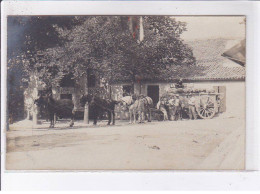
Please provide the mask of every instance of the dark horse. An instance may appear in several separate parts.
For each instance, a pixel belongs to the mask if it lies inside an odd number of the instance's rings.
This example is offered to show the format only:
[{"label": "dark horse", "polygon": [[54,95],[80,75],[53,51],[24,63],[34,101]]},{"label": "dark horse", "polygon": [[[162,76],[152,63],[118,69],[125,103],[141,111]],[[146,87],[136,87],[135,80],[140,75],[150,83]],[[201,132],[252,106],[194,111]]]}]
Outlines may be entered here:
[{"label": "dark horse", "polygon": [[108,125],[110,125],[111,121],[111,117],[112,119],[112,124],[115,125],[115,105],[119,103],[120,102],[110,99],[103,99],[95,96],[87,95],[83,95],[80,100],[81,107],[82,106],[86,106],[84,105],[88,102],[93,111],[94,123],[92,124],[96,125],[98,117],[105,112],[107,112],[108,116]]},{"label": "dark horse", "polygon": [[53,128],[54,126],[54,115],[61,117],[68,116],[70,116],[71,120],[70,125],[71,128],[74,124],[74,119],[75,115],[74,104],[72,100],[66,99],[55,100],[51,95],[47,95],[45,96],[41,96],[37,99],[35,100],[35,104],[40,107],[44,107],[44,108],[47,112],[50,122],[50,128]]}]

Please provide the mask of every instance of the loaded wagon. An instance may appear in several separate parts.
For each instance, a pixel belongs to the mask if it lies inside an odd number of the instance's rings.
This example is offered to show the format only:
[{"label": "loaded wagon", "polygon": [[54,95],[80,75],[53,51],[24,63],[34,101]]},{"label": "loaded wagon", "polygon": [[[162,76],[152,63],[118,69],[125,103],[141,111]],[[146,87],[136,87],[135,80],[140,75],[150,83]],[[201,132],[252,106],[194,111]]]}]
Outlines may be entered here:
[{"label": "loaded wagon", "polygon": [[163,100],[168,101],[175,96],[178,95],[181,102],[183,108],[185,112],[188,112],[189,105],[188,104],[189,99],[192,95],[195,99],[195,106],[196,112],[199,117],[203,119],[210,119],[214,117],[219,111],[220,101],[223,96],[223,94],[222,93],[218,93],[213,89],[207,90],[209,89],[199,89],[187,88],[181,89],[183,88],[175,89],[175,88],[170,91],[166,92],[161,98]]}]

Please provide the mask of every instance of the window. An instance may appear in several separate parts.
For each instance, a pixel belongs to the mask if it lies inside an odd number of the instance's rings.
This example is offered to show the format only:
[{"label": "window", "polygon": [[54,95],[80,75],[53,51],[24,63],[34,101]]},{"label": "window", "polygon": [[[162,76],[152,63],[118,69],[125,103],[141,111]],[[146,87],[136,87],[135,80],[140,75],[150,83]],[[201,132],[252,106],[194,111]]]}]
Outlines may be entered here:
[{"label": "window", "polygon": [[67,74],[69,75],[66,75],[61,79],[60,84],[61,87],[74,87],[74,80],[72,74]]},{"label": "window", "polygon": [[60,99],[67,99],[72,100],[72,94],[60,94]]},{"label": "window", "polygon": [[131,85],[123,85],[123,96],[129,96],[131,93],[131,87],[132,89]]}]

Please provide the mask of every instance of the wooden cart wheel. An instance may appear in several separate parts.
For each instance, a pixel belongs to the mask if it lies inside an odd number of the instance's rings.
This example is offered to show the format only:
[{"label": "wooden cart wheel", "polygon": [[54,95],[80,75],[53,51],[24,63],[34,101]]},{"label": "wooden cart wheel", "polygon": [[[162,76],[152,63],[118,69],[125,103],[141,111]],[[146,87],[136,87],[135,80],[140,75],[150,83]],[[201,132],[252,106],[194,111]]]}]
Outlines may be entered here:
[{"label": "wooden cart wheel", "polygon": [[209,119],[213,118],[216,112],[216,106],[217,106],[215,102],[214,102],[212,98],[208,97],[207,98],[207,99],[203,101],[201,100],[200,99],[200,103],[197,109],[198,115],[203,119]]}]

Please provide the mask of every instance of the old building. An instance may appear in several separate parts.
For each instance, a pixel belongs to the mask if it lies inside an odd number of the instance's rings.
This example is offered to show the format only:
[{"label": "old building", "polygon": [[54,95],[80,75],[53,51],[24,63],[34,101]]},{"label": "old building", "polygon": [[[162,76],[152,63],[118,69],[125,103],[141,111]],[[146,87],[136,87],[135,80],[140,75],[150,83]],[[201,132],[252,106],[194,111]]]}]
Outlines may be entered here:
[{"label": "old building", "polygon": [[[213,89],[217,92],[223,93],[224,97],[221,101],[220,112],[225,112],[234,117],[239,116],[245,116],[245,76],[246,74],[245,67],[237,64],[234,60],[230,60],[222,55],[226,51],[238,44],[242,40],[216,39],[211,39],[207,40],[199,40],[187,42],[192,48],[194,55],[196,58],[196,65],[190,67],[182,66],[172,67],[159,75],[155,75],[148,77],[143,77],[139,83],[135,83],[134,88],[135,93],[143,94],[151,97],[156,105],[161,96],[171,88],[176,83],[178,79],[182,78],[185,85],[191,87],[198,88]],[[112,97],[115,99],[119,99],[124,95],[131,91],[131,82],[127,79],[117,78],[112,85]]]},{"label": "old building", "polygon": [[[208,40],[199,40],[187,42],[192,48],[196,61],[196,65],[192,66],[177,66],[171,67],[159,74],[149,75],[143,75],[138,82],[134,83],[134,94],[143,94],[149,96],[153,99],[154,105],[159,101],[160,97],[172,88],[180,78],[182,78],[185,86],[195,88],[213,89],[217,92],[224,94],[220,106],[220,112],[226,112],[230,116],[245,116],[245,67],[237,64],[236,61],[226,57],[223,53],[232,49],[235,45],[240,43],[240,40],[214,39]],[[81,95],[87,92],[108,98],[110,97],[115,100],[118,100],[122,97],[131,93],[132,89],[132,82],[126,77],[118,77],[114,78],[113,83],[109,86],[102,82],[102,78],[97,76],[93,71],[89,71],[87,76],[80,78],[80,80],[76,82],[68,75],[61,80],[60,87],[53,87],[52,91],[54,99],[72,99],[74,102],[78,110],[83,113],[84,109],[79,104],[79,100]],[[36,75],[32,75],[31,81],[24,93],[25,98],[25,110],[28,119],[32,115],[33,105],[32,107],[33,101],[40,93],[44,92],[45,89],[37,78],[33,79],[33,76],[37,77]],[[127,115],[123,109],[117,106],[117,118],[126,119]],[[91,116],[91,109],[90,111],[90,118]]]}]

